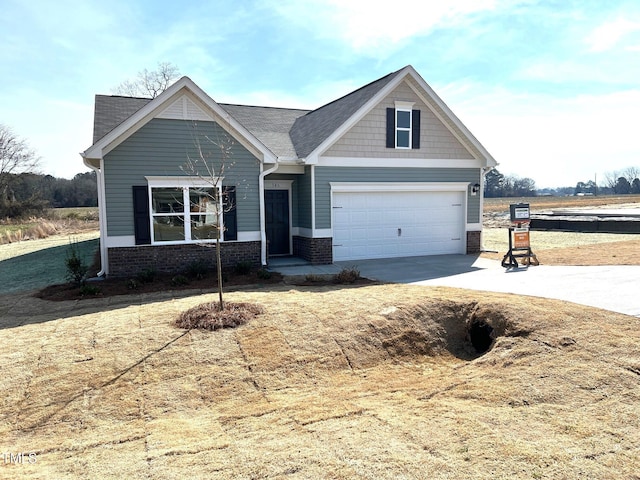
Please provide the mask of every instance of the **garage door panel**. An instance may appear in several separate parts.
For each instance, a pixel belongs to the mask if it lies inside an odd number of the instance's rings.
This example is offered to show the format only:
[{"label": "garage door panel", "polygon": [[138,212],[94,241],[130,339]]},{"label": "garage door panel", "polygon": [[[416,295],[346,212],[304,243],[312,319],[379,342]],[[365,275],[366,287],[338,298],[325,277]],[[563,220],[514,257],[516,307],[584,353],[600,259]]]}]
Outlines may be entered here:
[{"label": "garage door panel", "polygon": [[[423,192],[334,192],[334,214],[333,218],[334,260],[346,260],[454,253],[464,253],[463,233],[464,229],[464,192]],[[397,229],[401,229],[400,236]]]}]

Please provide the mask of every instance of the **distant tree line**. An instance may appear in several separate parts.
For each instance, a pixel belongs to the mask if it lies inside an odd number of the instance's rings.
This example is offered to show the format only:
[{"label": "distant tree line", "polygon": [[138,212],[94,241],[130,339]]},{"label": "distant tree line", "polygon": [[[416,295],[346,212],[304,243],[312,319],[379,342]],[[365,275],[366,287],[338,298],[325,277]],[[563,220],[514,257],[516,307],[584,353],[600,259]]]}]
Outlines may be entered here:
[{"label": "distant tree line", "polygon": [[96,173],[92,172],[78,173],[72,179],[58,178],[52,176],[33,173],[22,173],[18,174],[6,173],[0,173],[0,184],[6,186],[0,199],[0,218],[14,218],[40,214],[45,208],[70,207],[84,207],[97,206],[97,192]]},{"label": "distant tree line", "polygon": [[484,194],[487,198],[505,197],[536,196],[536,190],[535,181],[530,178],[522,178],[515,176],[505,176],[496,169],[492,169],[485,175]]},{"label": "distant tree line", "polygon": [[640,194],[640,167],[628,167],[623,170],[608,172],[604,175],[604,179],[598,184],[593,179],[585,182],[579,181],[575,187],[568,186],[564,187],[536,189],[535,182],[529,178],[522,178],[515,176],[505,176],[496,169],[492,169],[485,176],[484,195],[489,198],[494,197],[512,197],[546,195],[568,196],[573,195],[613,195]]}]

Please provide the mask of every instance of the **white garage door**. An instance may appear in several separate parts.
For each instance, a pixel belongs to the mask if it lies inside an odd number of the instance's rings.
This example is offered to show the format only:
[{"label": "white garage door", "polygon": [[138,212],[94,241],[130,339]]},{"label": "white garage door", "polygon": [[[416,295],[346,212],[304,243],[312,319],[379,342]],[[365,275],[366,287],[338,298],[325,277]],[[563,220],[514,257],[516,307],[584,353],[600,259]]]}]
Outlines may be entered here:
[{"label": "white garage door", "polygon": [[333,257],[335,261],[411,256],[465,253],[464,192],[439,191],[435,192],[415,191],[377,191],[373,192],[333,192]]}]

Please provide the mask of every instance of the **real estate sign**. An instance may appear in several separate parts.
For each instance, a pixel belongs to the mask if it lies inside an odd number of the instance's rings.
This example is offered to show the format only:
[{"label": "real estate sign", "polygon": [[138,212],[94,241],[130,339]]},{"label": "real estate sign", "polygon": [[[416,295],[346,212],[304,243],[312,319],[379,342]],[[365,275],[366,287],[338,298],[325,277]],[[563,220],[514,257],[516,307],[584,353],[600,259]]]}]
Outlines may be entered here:
[{"label": "real estate sign", "polygon": [[513,233],[513,243],[514,241],[513,247],[517,249],[523,249],[530,248],[530,243],[529,228],[524,228],[520,229],[516,228]]}]

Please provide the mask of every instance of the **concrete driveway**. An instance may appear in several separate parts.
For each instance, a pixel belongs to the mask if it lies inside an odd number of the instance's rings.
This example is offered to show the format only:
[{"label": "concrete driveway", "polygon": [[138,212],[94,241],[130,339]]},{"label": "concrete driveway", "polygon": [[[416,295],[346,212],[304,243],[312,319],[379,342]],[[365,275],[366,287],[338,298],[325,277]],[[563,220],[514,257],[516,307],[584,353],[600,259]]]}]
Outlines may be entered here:
[{"label": "concrete driveway", "polygon": [[414,257],[343,262],[335,263],[339,268],[356,266],[360,271],[362,276],[382,281],[433,286],[442,286],[528,295],[558,299],[640,317],[640,266],[534,266],[508,270],[502,267],[498,261],[481,258],[475,255],[442,255],[438,256]]}]

